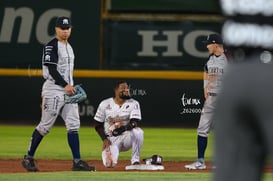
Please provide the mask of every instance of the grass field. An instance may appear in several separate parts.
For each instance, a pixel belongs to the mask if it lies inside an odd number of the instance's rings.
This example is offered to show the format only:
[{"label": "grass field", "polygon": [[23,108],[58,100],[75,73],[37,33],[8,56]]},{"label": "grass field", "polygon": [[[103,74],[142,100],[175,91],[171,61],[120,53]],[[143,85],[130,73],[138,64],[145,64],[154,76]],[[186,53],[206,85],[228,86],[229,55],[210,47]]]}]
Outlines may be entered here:
[{"label": "grass field", "polygon": [[[46,180],[46,181],[79,180],[94,180],[98,181],[109,180],[118,181],[129,180],[145,181],[154,180],[159,181],[168,180],[177,181],[175,180],[198,181],[212,180],[212,173],[176,172],[90,172],[51,172],[47,173],[43,172],[37,173],[20,173],[2,174],[0,169],[0,180],[4,181],[18,180],[22,181],[37,180],[41,181]],[[142,158],[149,157],[154,154],[158,154],[163,156],[164,160],[171,161],[177,161],[194,160],[196,157],[196,129],[170,128],[143,128],[145,134],[144,138],[145,138],[141,156]],[[14,126],[0,125],[0,141],[1,145],[0,150],[0,158],[21,158],[26,152],[34,126]],[[51,131],[44,139],[40,145],[36,153],[36,158],[41,159],[45,158],[67,160],[71,159],[71,154],[67,143],[65,126],[55,126]],[[80,131],[81,150],[82,158],[90,160],[93,159],[101,159],[101,141],[98,136],[93,127],[82,127]],[[206,153],[207,160],[212,160],[213,151],[213,135],[211,135]],[[119,155],[121,160],[129,160],[131,152],[123,152]],[[270,180],[272,176],[271,174],[266,174],[264,180]]]},{"label": "grass field", "polygon": [[24,173],[18,174],[0,174],[0,181],[13,181],[17,180],[24,181],[30,181],[34,180],[45,181],[65,181],[69,180],[74,181],[83,181],[87,180],[102,181],[156,181],[164,181],[168,180],[173,181],[182,181],[180,180],[189,181],[204,181],[211,180],[212,174],[208,173],[182,173],[172,172],[174,173],[166,172],[154,172],[152,173],[144,172],[93,172],[95,173],[86,172],[54,172],[49,173],[32,173],[22,174]]},{"label": "grass field", "polygon": [[[158,154],[163,156],[164,160],[176,161],[185,160],[194,160],[196,157],[196,129],[170,128],[143,128],[144,132],[144,143],[141,156],[144,158],[149,157],[154,154]],[[5,145],[0,146],[0,158],[22,158],[22,155],[26,153],[32,132],[35,127],[33,126],[7,126],[1,125],[0,142]],[[44,139],[41,143],[36,153],[36,158],[72,159],[67,142],[65,126],[54,126],[51,131]],[[93,127],[82,127],[79,132],[81,144],[81,154],[84,159],[101,159],[101,146],[102,144],[100,139]],[[212,156],[212,150],[213,140],[210,136],[208,148],[206,154],[207,159],[210,160]],[[121,152],[119,159],[130,160],[130,151],[128,152]]]}]

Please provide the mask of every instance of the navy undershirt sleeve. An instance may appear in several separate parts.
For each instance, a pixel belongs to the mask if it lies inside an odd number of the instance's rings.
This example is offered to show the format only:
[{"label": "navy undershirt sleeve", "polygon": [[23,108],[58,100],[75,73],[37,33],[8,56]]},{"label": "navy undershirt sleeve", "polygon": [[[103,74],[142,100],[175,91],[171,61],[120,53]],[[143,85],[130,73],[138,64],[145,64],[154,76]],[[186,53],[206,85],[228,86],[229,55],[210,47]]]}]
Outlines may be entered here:
[{"label": "navy undershirt sleeve", "polygon": [[59,85],[63,87],[64,87],[68,84],[63,78],[57,70],[57,66],[54,64],[44,64],[49,67],[48,68],[50,74],[55,81],[55,84]]}]

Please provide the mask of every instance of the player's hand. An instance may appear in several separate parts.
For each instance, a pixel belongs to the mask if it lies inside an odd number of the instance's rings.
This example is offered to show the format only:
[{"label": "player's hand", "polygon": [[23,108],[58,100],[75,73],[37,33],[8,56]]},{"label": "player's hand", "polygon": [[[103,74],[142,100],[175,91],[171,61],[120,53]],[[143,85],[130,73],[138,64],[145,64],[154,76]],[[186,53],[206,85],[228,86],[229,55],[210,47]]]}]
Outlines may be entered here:
[{"label": "player's hand", "polygon": [[206,88],[204,88],[204,96],[206,100],[208,96],[208,89]]},{"label": "player's hand", "polygon": [[106,138],[106,139],[103,140],[103,144],[102,149],[103,150],[111,145],[111,141]]},{"label": "player's hand", "polygon": [[71,95],[75,94],[76,91],[74,87],[68,84],[65,86],[65,90],[66,94]]}]

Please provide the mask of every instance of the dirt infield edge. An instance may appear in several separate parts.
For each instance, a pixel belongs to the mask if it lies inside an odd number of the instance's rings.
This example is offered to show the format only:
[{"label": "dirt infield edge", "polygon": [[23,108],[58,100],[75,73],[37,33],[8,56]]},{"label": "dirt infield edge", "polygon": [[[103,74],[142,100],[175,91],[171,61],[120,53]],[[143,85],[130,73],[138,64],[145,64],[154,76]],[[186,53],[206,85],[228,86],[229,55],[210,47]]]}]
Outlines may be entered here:
[{"label": "dirt infield edge", "polygon": [[[56,160],[44,159],[40,159],[35,161],[36,166],[38,167],[40,172],[52,172],[67,171],[71,171],[72,164],[72,160]],[[202,172],[204,173],[213,172],[212,166],[210,162],[206,162],[207,168],[204,170],[188,170],[184,168],[185,165],[191,163],[191,161],[177,161],[179,162],[171,161],[165,161],[163,162],[164,170],[149,171],[147,172]],[[21,163],[22,159],[0,159],[0,173],[22,173],[27,172],[23,167]],[[100,160],[89,160],[85,161],[90,165],[92,165],[96,166],[96,171],[126,171],[125,168],[128,165],[130,165],[130,161],[128,161],[120,160],[118,164],[115,168],[106,168],[102,165],[102,161]],[[266,165],[264,171],[267,173],[272,173],[273,169],[271,165]],[[146,172],[148,171],[146,171],[141,170],[141,171]],[[134,171],[135,170],[130,170],[130,171]]]}]

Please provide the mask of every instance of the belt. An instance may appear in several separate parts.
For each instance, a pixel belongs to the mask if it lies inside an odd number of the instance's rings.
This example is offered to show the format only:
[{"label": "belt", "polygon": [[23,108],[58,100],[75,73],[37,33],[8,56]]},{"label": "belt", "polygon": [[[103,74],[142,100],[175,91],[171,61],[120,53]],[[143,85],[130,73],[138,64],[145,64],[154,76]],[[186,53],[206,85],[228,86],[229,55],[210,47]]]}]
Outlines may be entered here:
[{"label": "belt", "polygon": [[209,96],[217,96],[217,93],[208,93]]}]

